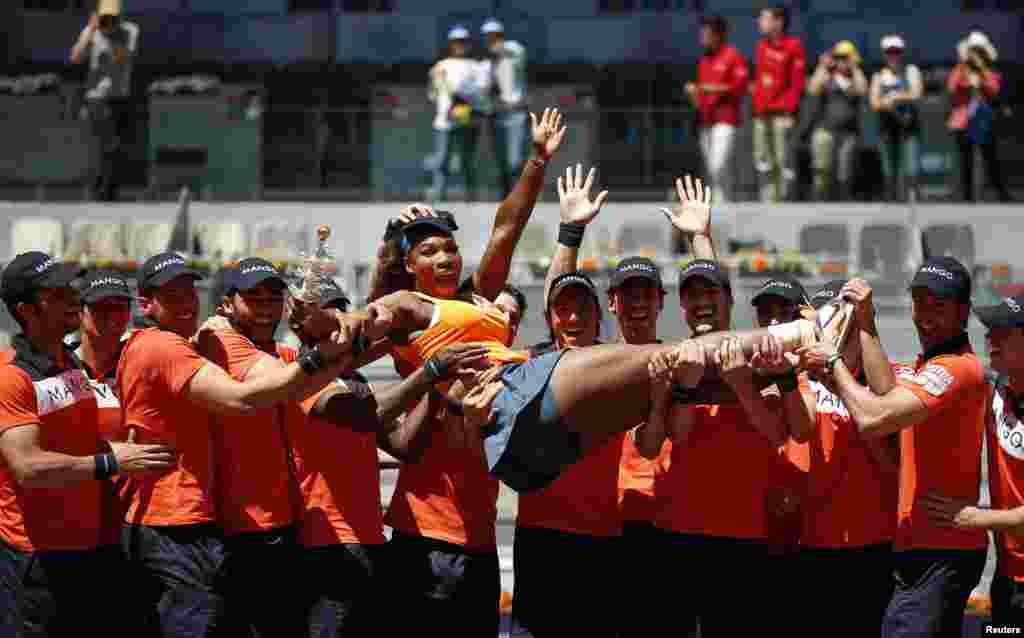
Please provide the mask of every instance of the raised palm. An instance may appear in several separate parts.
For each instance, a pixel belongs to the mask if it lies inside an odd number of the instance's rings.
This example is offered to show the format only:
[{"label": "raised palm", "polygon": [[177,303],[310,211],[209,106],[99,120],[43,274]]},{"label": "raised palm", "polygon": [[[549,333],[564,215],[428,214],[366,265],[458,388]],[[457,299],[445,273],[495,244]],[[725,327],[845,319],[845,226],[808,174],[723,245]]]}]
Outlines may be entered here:
[{"label": "raised palm", "polygon": [[566,133],[566,127],[562,125],[562,114],[555,108],[546,108],[539,121],[535,113],[530,113],[533,145],[540,157],[545,160],[550,159],[558,149]]},{"label": "raised palm", "polygon": [[591,200],[590,193],[596,174],[596,168],[591,168],[584,180],[582,164],[577,164],[574,172],[572,166],[567,167],[565,177],[559,177],[557,183],[560,205],[560,217],[562,223],[581,224],[588,224],[594,219],[607,199],[608,191],[601,191],[595,199]]},{"label": "raised palm", "polygon": [[692,235],[699,234],[709,234],[710,228],[712,189],[703,185],[701,178],[693,179],[689,174],[683,178],[677,178],[675,184],[680,203],[672,209],[662,207],[661,211],[675,228],[684,233]]}]

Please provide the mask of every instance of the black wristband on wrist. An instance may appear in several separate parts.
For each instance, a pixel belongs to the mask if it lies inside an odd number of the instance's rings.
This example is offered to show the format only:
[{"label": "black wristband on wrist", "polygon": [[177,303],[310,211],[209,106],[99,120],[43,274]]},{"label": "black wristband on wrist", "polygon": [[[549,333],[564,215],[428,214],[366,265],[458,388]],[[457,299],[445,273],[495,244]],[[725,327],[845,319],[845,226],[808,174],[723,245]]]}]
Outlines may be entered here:
[{"label": "black wristband on wrist", "polygon": [[95,469],[94,474],[96,480],[106,480],[117,473],[118,467],[117,460],[113,453],[106,453],[104,454],[98,454],[94,456]]},{"label": "black wristband on wrist", "polygon": [[324,361],[318,349],[316,348],[311,348],[302,351],[297,359],[297,361],[301,368],[306,374],[311,375],[315,374],[324,367]]},{"label": "black wristband on wrist", "polygon": [[559,228],[558,243],[571,248],[577,248],[581,245],[586,227],[584,224],[567,223],[560,223]]},{"label": "black wristband on wrist", "polygon": [[696,402],[695,392],[696,388],[690,388],[679,385],[673,385],[671,391],[673,402],[687,404]]}]

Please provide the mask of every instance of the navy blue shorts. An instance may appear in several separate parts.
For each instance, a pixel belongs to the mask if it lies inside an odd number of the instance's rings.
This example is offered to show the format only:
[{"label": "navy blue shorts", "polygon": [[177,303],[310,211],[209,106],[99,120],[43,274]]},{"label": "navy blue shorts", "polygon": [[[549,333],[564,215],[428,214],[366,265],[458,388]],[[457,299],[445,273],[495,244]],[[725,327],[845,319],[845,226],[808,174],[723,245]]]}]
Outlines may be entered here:
[{"label": "navy blue shorts", "polygon": [[894,571],[895,591],[883,618],[882,638],[916,638],[922,636],[960,636],[963,627],[965,606],[970,592],[978,583],[985,564],[986,554],[985,550],[915,550],[894,553]]},{"label": "navy blue shorts", "polygon": [[493,424],[484,430],[484,446],[489,469],[492,475],[517,492],[528,492],[543,488],[552,482],[569,466],[578,461],[581,455],[580,434],[568,431],[562,423],[549,383],[551,376],[563,353],[556,351],[533,358],[524,363],[505,365],[500,378],[504,386],[492,404]]}]

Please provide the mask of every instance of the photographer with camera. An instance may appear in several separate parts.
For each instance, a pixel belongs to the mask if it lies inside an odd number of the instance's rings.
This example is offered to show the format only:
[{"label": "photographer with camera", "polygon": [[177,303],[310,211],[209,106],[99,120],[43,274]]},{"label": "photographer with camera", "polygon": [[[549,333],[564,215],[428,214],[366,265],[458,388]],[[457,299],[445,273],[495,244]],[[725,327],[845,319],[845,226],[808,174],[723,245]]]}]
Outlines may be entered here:
[{"label": "photographer with camera", "polygon": [[1000,201],[1005,202],[1012,201],[1004,181],[997,153],[996,139],[993,131],[995,115],[993,104],[1002,90],[1002,76],[991,68],[998,58],[997,51],[985,34],[979,31],[973,31],[957,45],[960,62],[950,74],[947,80],[947,89],[951,96],[952,107],[947,124],[954,136],[960,151],[961,181],[964,201],[975,202],[973,163],[975,146],[980,149],[990,181],[997,191]]},{"label": "photographer with camera", "polygon": [[96,200],[112,202],[117,199],[118,180],[116,174],[122,139],[131,126],[133,113],[130,95],[132,69],[137,50],[139,30],[137,24],[121,19],[121,0],[102,0],[70,52],[71,64],[81,63],[88,52],[89,68],[88,90],[85,95],[88,115],[99,144],[98,172],[94,183],[93,196]]},{"label": "photographer with camera", "polygon": [[916,65],[906,63],[904,58],[905,44],[901,35],[887,35],[880,40],[886,64],[872,76],[870,91],[870,103],[872,110],[878,113],[880,122],[882,170],[886,180],[886,199],[890,201],[901,201],[912,193],[917,200],[917,178],[919,173],[921,128],[917,104],[923,94],[923,83],[921,73]]},{"label": "photographer with camera", "polygon": [[860,116],[862,100],[868,91],[868,83],[862,70],[859,52],[852,42],[844,40],[837,43],[832,50],[822,54],[808,85],[808,94],[818,100],[817,110],[805,128],[810,134],[815,200],[820,201],[831,199],[833,183],[837,186],[838,200],[852,200],[852,184],[856,151],[861,129]]}]

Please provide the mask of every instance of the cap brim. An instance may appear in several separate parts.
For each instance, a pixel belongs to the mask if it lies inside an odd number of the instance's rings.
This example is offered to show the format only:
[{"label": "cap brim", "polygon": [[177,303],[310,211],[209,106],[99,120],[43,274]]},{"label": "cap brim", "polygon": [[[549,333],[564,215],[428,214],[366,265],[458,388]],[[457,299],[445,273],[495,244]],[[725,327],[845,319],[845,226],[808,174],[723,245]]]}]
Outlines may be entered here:
[{"label": "cap brim", "polygon": [[915,288],[924,288],[938,296],[947,299],[955,299],[959,297],[960,292],[955,286],[951,286],[932,280],[913,280],[907,290],[912,290]]},{"label": "cap brim", "polygon": [[610,282],[609,289],[614,289],[620,287],[625,283],[631,279],[642,279],[650,282],[660,289],[664,290],[661,280],[649,273],[644,272],[632,271],[619,276],[613,275]]},{"label": "cap brim", "polygon": [[149,288],[162,286],[175,279],[182,276],[189,276],[196,280],[200,280],[204,278],[202,274],[186,267],[174,268],[176,267],[168,267],[156,275],[148,279],[147,284]]},{"label": "cap brim", "polygon": [[60,288],[68,286],[76,279],[77,279],[82,271],[81,267],[65,264],[58,264],[49,269],[46,273],[35,282],[34,288]]},{"label": "cap brim", "polygon": [[288,286],[284,279],[280,274],[263,271],[260,271],[251,276],[246,276],[240,277],[236,275],[231,282],[233,288],[246,291],[252,289],[269,280],[275,280],[279,282],[283,288]]},{"label": "cap brim", "polygon": [[997,304],[999,305],[975,308],[974,313],[982,324],[988,328],[999,327],[1011,327],[1020,325],[1020,320],[1009,309],[1005,304]]},{"label": "cap brim", "polygon": [[82,302],[88,304],[109,298],[122,298],[130,300],[134,297],[130,291],[126,291],[122,289],[106,288],[102,288],[91,291],[82,294],[81,298]]},{"label": "cap brim", "polygon": [[329,308],[333,307],[343,311],[342,306],[347,307],[351,305],[351,301],[346,295],[334,293],[326,296],[320,303],[321,308]]},{"label": "cap brim", "polygon": [[722,288],[728,288],[729,286],[720,279],[714,276],[704,272],[695,272],[680,278],[678,286],[681,291],[691,280],[698,278],[703,279],[717,287]]},{"label": "cap brim", "polygon": [[407,224],[402,228],[403,233],[412,229],[425,228],[432,228],[450,235],[454,232],[449,225],[444,221],[438,218],[432,217],[418,218]]},{"label": "cap brim", "polygon": [[596,289],[581,282],[573,280],[575,281],[567,281],[563,283],[560,283],[552,288],[549,293],[546,306],[550,307],[551,303],[560,293],[566,289],[574,287],[583,289],[589,292],[596,297],[598,296]]},{"label": "cap brim", "polygon": [[798,295],[785,290],[785,292],[779,289],[768,289],[758,293],[752,297],[751,302],[752,305],[757,305],[758,302],[765,297],[771,296],[778,297],[791,304],[798,305],[804,300]]}]

